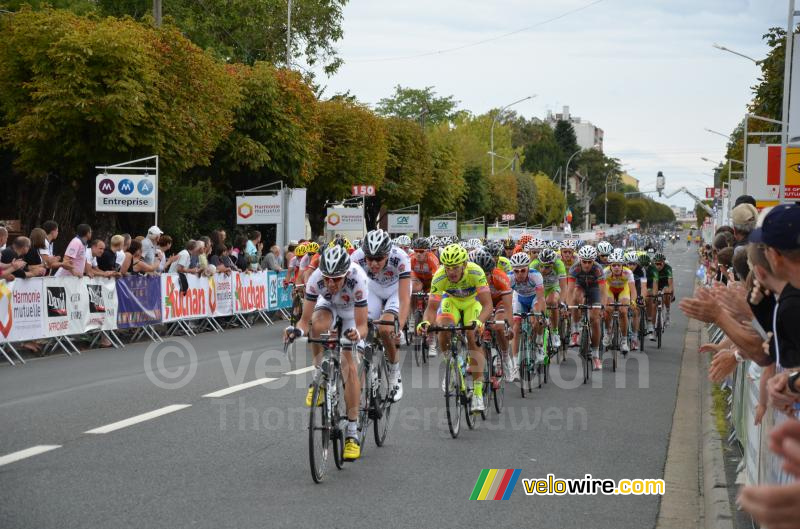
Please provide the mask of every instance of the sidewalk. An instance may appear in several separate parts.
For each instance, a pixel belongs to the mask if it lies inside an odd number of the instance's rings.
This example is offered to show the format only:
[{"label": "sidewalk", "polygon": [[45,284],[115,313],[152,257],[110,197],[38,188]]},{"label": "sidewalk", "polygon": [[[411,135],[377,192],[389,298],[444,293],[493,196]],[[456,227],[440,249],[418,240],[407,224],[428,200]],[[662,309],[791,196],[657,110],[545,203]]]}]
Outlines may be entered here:
[{"label": "sidewalk", "polygon": [[679,529],[698,528],[733,529],[722,451],[722,441],[716,428],[712,408],[711,386],[706,377],[708,362],[705,355],[698,354],[697,350],[706,331],[697,320],[690,320],[685,338],[677,398],[664,475],[666,493],[662,498],[656,525],[659,529]]}]

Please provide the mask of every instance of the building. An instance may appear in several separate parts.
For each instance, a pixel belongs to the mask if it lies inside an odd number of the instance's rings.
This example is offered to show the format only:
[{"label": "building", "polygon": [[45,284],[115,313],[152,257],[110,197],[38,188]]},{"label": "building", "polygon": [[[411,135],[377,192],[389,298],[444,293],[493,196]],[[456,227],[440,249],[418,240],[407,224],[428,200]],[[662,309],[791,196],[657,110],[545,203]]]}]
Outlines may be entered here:
[{"label": "building", "polygon": [[638,191],[639,189],[639,180],[626,172],[623,171],[620,176],[620,183],[630,186],[634,188]]},{"label": "building", "polygon": [[689,216],[693,216],[694,211],[687,211],[687,207],[681,207],[672,205],[671,208],[676,218],[685,218]]},{"label": "building", "polygon": [[553,114],[550,110],[545,120],[551,127],[555,128],[557,122],[563,120],[571,123],[575,132],[578,145],[582,149],[587,149],[594,148],[603,151],[603,138],[604,134],[603,130],[590,122],[582,119],[580,117],[572,116],[569,111],[569,106],[564,106],[562,113]]}]

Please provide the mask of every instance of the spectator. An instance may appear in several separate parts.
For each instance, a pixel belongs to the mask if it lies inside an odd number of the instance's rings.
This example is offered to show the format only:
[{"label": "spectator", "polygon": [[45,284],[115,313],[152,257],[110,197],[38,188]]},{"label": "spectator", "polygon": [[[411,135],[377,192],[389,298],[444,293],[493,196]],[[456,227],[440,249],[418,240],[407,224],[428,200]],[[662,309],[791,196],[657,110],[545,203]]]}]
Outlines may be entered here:
[{"label": "spectator", "polygon": [[89,254],[87,258],[87,265],[86,274],[90,277],[113,277],[117,275],[113,269],[109,270],[104,270],[100,268],[99,261],[105,253],[106,247],[105,242],[99,239],[95,239],[90,242],[89,249]]},{"label": "spectator", "polygon": [[195,251],[191,252],[190,261],[190,268],[197,270],[198,273],[201,272],[200,265],[200,254],[204,252],[204,247],[205,245],[203,241],[197,240],[196,241]]},{"label": "spectator", "polygon": [[[114,238],[112,236],[112,243],[108,246],[103,245],[104,249],[100,255],[96,257],[96,267],[102,272],[111,272],[113,273],[118,272],[119,268],[116,262],[117,257],[115,251],[110,246],[112,246]],[[117,242],[121,247],[121,237]],[[124,260],[124,252],[123,254],[123,262]]]},{"label": "spectator", "polygon": [[124,233],[123,235],[122,233],[123,241],[123,245],[122,250],[124,251],[128,251],[130,244],[132,240],[131,235],[128,233]]},{"label": "spectator", "polygon": [[249,235],[249,239],[246,243],[245,248],[245,253],[247,257],[248,263],[251,270],[257,270],[263,247],[263,243],[261,239],[261,233],[255,229]]},{"label": "spectator", "polygon": [[270,248],[270,252],[266,256],[266,261],[267,269],[273,271],[280,272],[283,268],[281,264],[280,248],[276,245],[274,245]]},{"label": "spectator", "polygon": [[52,256],[56,255],[54,247],[54,241],[58,238],[59,232],[59,228],[57,223],[53,220],[49,220],[43,223],[42,228],[45,231],[48,242],[48,255]]},{"label": "spectator", "polygon": [[15,239],[10,247],[7,247],[0,252],[0,262],[6,265],[12,265],[5,268],[11,271],[11,275],[16,278],[22,279],[34,277],[43,276],[46,269],[42,266],[35,266],[31,267],[28,259],[26,259],[31,247],[30,239],[20,236]]},{"label": "spectator", "polygon": [[61,266],[61,258],[58,256],[53,256],[50,251],[51,245],[49,241],[45,230],[41,228],[34,228],[31,233],[31,249],[28,254],[35,253],[39,256],[38,260],[30,254],[26,260],[30,263],[39,264],[43,265],[46,269],[45,275],[49,275]]},{"label": "spectator", "polygon": [[192,269],[190,266],[192,254],[196,255],[198,246],[198,242],[193,240],[189,240],[186,245],[185,249],[178,253],[178,257],[171,265],[169,269],[169,273],[197,273],[197,269]]},{"label": "spectator", "polygon": [[0,226],[0,251],[2,251],[6,249],[8,236],[8,230],[4,227]]},{"label": "spectator", "polygon": [[231,258],[233,259],[236,266],[240,271],[247,271],[249,263],[245,254],[245,248],[248,243],[247,237],[240,235],[235,239],[233,250],[231,252]]},{"label": "spectator", "polygon": [[125,250],[126,249],[125,242],[125,235],[114,235],[110,241],[111,250],[115,253],[115,260],[116,270],[119,271],[124,263],[126,257]]},{"label": "spectator", "polygon": [[[785,204],[774,207],[764,218],[763,225],[752,233],[751,238],[752,242],[765,244],[765,256],[771,267],[774,275],[787,283],[780,292],[774,312],[773,334],[765,347],[769,347],[770,353],[774,352],[774,360],[783,371],[778,372],[768,382],[768,390],[771,404],[776,408],[787,413],[794,413],[796,404],[800,402],[800,393],[789,387],[789,377],[792,371],[800,370],[800,329],[797,325],[797,316],[800,312],[800,250],[800,205],[791,205]],[[758,282],[753,298],[766,297],[772,293],[766,286]]]},{"label": "spectator", "polygon": [[172,238],[168,235],[161,235],[158,240],[158,244],[157,257],[159,261],[158,272],[162,273],[167,270],[172,263],[178,258],[176,253],[168,258],[166,256],[172,246],[173,242]]},{"label": "spectator", "polygon": [[156,246],[160,236],[164,233],[155,225],[150,227],[145,238],[143,238],[141,242],[142,248],[142,260],[149,265],[155,264],[156,258]]},{"label": "spectator", "polygon": [[154,272],[156,267],[155,265],[150,265],[143,261],[142,257],[141,242],[137,240],[132,240],[128,250],[126,253],[126,258],[121,268],[120,273],[124,275],[127,274],[136,274],[143,275]]},{"label": "spectator", "polygon": [[209,263],[215,265],[218,272],[224,273],[228,273],[232,271],[238,271],[230,256],[228,247],[223,244],[215,247],[213,253],[209,258]]},{"label": "spectator", "polygon": [[748,241],[749,234],[755,229],[758,214],[758,210],[750,204],[745,203],[737,206],[732,210],[731,216],[734,232],[734,249],[737,253],[739,248],[744,249]]},{"label": "spectator", "polygon": [[717,253],[717,263],[715,280],[724,283],[722,284],[727,284],[728,280],[728,270],[732,265],[733,255],[734,251],[732,247],[726,247]]},{"label": "spectator", "polygon": [[216,248],[219,245],[225,245],[227,236],[225,230],[221,229],[216,230],[212,231],[210,239],[212,244],[212,248]]},{"label": "spectator", "polygon": [[757,206],[755,198],[750,195],[740,195],[736,200],[734,206],[735,208],[741,204],[749,204],[755,207]]},{"label": "spectator", "polygon": [[58,277],[66,277],[70,275],[77,277],[83,277],[86,263],[86,245],[91,237],[92,233],[91,227],[87,224],[80,224],[77,228],[76,235],[67,247],[62,264],[62,267],[57,270],[55,275]]}]

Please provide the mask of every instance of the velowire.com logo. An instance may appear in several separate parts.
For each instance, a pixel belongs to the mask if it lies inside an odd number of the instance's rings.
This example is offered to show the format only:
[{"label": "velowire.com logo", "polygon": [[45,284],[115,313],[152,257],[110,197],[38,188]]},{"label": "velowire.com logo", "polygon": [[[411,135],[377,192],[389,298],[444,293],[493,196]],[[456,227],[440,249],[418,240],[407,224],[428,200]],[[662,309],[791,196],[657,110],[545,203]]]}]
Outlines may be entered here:
[{"label": "velowire.com logo", "polygon": [[470,496],[469,500],[509,500],[519,479],[521,469],[483,469]]}]

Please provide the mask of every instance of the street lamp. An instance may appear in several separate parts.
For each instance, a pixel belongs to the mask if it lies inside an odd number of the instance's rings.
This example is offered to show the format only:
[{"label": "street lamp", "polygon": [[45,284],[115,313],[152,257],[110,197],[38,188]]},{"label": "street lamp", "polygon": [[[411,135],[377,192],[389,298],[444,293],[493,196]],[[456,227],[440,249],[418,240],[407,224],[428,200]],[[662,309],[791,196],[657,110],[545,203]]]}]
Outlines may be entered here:
[{"label": "street lamp", "polygon": [[565,166],[564,177],[565,175],[565,189],[564,191],[565,203],[567,199],[568,181],[568,169],[572,159],[583,150],[579,149],[569,157]]},{"label": "street lamp", "polygon": [[703,129],[707,132],[717,135],[721,136],[727,139],[730,139],[730,136],[714,130],[707,128]]},{"label": "street lamp", "polygon": [[497,112],[493,118],[490,130],[490,146],[491,166],[491,175],[495,174],[494,164],[495,152],[493,138],[493,130],[497,120],[502,114],[504,111],[512,106],[522,102],[536,97],[536,95],[531,95],[518,100],[511,103],[503,107]]},{"label": "street lamp", "polygon": [[605,183],[604,206],[604,225],[607,225],[607,212],[608,196],[607,198],[608,190],[608,179],[614,172],[613,168],[611,171],[609,171],[605,179]]},{"label": "street lamp", "polygon": [[716,43],[713,43],[712,46],[717,49],[731,53],[744,58],[751,61],[757,65],[760,64],[760,61],[741,53],[730,49],[724,46],[722,46]]}]

